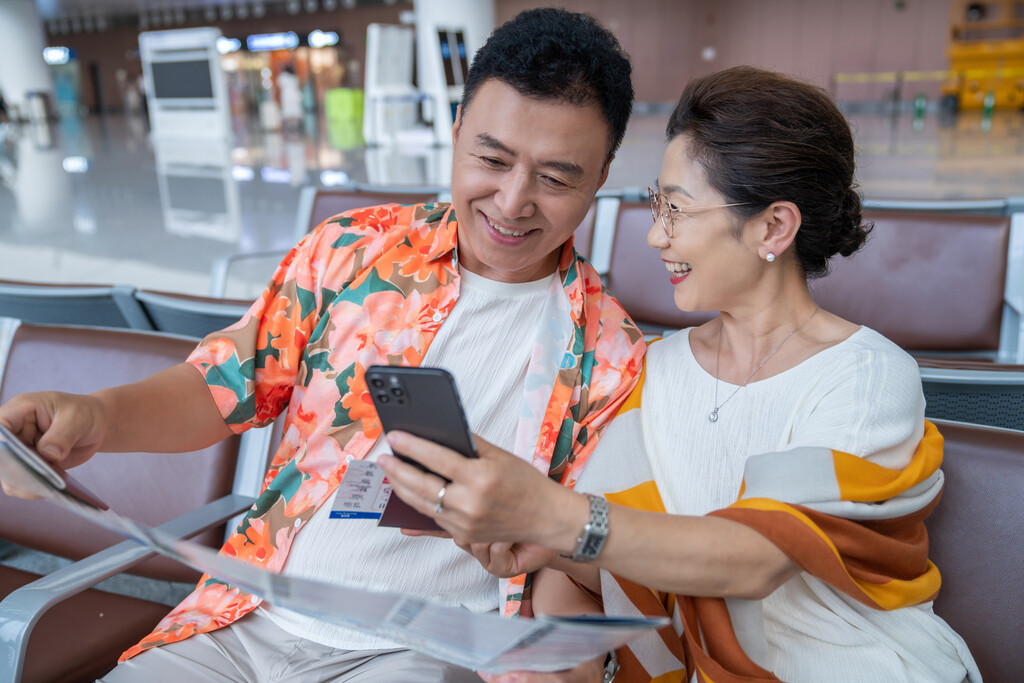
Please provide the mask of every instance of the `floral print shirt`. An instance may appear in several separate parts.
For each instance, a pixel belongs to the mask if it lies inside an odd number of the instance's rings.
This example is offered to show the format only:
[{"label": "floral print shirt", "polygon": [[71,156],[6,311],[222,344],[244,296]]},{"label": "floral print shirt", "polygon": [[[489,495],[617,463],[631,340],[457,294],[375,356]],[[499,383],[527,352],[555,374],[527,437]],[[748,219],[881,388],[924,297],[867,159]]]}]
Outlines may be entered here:
[{"label": "floral print shirt", "polygon": [[[351,459],[364,458],[382,432],[364,380],[365,367],[376,364],[419,366],[431,341],[458,299],[457,220],[450,205],[440,203],[409,206],[387,205],[352,211],[329,219],[295,246],[276,270],[266,290],[237,324],[206,337],[188,359],[203,375],[227,424],[236,432],[269,424],[287,409],[282,440],[265,477],[261,494],[220,552],[276,573],[282,571],[295,535],[337,488]],[[599,436],[635,384],[645,348],[643,337],[618,303],[604,291],[598,273],[575,253],[570,239],[562,252],[555,286],[561,285],[565,296],[548,297],[527,371],[527,389],[519,409],[515,452],[564,485],[574,485]],[[202,577],[195,591],[159,623],[156,630],[122,655],[124,660],[152,647],[175,642],[228,625],[258,606],[260,598],[207,575]],[[501,581],[505,616],[528,614],[527,575]]]}]

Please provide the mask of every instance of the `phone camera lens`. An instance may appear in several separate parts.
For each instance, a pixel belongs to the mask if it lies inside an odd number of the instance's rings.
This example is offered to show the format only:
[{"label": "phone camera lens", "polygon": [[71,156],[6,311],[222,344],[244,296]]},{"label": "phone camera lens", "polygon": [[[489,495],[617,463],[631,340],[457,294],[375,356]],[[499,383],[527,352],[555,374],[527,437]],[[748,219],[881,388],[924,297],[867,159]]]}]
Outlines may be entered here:
[{"label": "phone camera lens", "polygon": [[405,394],[404,393],[401,387],[392,387],[391,392],[393,396],[397,397],[401,397]]},{"label": "phone camera lens", "polygon": [[371,379],[371,385],[376,388],[381,388],[384,386],[384,382],[380,379],[375,377]]},{"label": "phone camera lens", "polygon": [[390,399],[387,393],[382,392],[378,394],[378,401],[383,404],[389,403]]}]

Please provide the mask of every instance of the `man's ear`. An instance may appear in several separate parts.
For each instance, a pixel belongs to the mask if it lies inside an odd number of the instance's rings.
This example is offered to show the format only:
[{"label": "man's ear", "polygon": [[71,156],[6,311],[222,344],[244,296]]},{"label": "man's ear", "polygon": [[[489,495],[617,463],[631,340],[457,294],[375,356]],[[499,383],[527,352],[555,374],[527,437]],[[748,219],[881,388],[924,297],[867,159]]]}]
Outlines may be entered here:
[{"label": "man's ear", "polygon": [[795,239],[802,221],[802,216],[800,210],[792,201],[778,201],[771,204],[763,213],[764,231],[759,250],[759,256],[764,259],[770,251],[777,256],[784,253],[792,244]]},{"label": "man's ear", "polygon": [[461,104],[457,105],[455,121],[453,122],[452,135],[452,142],[454,146],[457,141],[459,130],[461,126],[462,111],[463,111]]},{"label": "man's ear", "polygon": [[606,181],[608,176],[611,163],[614,159],[616,155],[612,155],[607,161],[604,166],[603,170],[601,174],[599,182],[596,189],[599,190],[603,186]]}]

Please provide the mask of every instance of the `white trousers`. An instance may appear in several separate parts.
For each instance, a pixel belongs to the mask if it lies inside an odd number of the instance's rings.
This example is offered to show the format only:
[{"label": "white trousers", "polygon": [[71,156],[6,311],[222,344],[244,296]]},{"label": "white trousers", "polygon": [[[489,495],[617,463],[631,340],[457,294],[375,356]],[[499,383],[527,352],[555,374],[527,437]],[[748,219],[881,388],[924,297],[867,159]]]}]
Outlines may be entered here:
[{"label": "white trousers", "polygon": [[475,673],[407,649],[375,650],[340,650],[304,639],[284,631],[258,609],[231,625],[208,633],[196,635],[179,642],[150,649],[116,667],[98,683],[179,683],[184,680],[193,683],[268,683],[282,681],[293,683],[318,683],[324,681],[351,683],[389,682],[416,683],[480,683],[480,679]]}]

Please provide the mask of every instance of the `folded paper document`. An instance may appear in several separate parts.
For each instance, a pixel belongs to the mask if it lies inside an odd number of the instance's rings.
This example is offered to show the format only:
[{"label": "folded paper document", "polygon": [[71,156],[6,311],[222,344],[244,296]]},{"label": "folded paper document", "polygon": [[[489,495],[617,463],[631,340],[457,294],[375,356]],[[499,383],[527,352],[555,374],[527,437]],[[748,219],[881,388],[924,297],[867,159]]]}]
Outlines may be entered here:
[{"label": "folded paper document", "polygon": [[497,673],[521,669],[548,671],[566,669],[620,646],[649,629],[665,626],[668,620],[640,618],[570,617],[549,617],[506,619],[494,613],[478,614],[461,608],[438,606],[414,596],[376,592],[271,573],[220,554],[207,547],[172,536],[119,515],[63,471],[52,466],[0,424],[0,479],[73,511],[165,555],[260,596],[275,605],[366,632],[382,635],[429,655],[474,670]]}]

